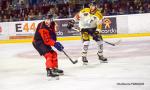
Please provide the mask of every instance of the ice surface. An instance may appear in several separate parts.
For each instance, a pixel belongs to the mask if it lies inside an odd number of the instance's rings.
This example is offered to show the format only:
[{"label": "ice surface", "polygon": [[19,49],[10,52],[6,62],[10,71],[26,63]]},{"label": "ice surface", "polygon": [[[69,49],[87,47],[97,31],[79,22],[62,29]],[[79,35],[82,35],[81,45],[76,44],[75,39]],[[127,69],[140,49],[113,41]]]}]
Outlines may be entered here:
[{"label": "ice surface", "polygon": [[[88,58],[89,62],[88,66],[83,66],[81,59],[77,64],[73,65],[67,58],[64,54],[60,52],[58,53],[59,57],[59,67],[65,71],[65,75],[60,77],[60,80],[48,81],[46,77],[45,64],[45,59],[37,54],[31,43],[25,44],[1,44],[0,47],[0,90],[150,90],[150,37],[140,37],[136,38],[130,38],[122,39],[122,41],[119,45],[115,46],[111,46],[107,44],[104,44],[104,56],[108,58],[108,63],[99,63],[96,53],[97,53],[97,46],[95,42],[91,41],[88,53]],[[81,48],[82,46],[81,41],[64,41],[61,43],[65,46],[65,51],[72,57],[70,58],[76,59],[80,58],[81,54]],[[106,41],[113,42],[117,41],[119,39],[105,39]],[[135,83],[144,83],[144,85],[132,85]],[[127,85],[118,85],[118,83],[123,84]]]}]

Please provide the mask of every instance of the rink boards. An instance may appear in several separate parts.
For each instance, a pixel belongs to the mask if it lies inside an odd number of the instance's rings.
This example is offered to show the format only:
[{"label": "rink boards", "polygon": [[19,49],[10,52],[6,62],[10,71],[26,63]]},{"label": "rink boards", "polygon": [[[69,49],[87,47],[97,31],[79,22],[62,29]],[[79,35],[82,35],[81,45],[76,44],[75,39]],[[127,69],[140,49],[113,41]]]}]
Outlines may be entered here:
[{"label": "rink boards", "polygon": [[[104,40],[106,38],[124,38],[135,37],[139,37],[150,36],[150,33],[139,33],[135,34],[124,34],[110,35],[105,35],[103,36]],[[32,41],[32,39],[13,39],[13,38],[9,40],[0,40],[0,44],[13,43],[31,43]],[[66,37],[58,37],[58,41],[63,41],[76,40],[80,40],[81,39],[80,36],[70,36]],[[28,38],[32,38],[34,37],[30,37]]]},{"label": "rink boards", "polygon": [[[104,20],[106,20],[111,23],[106,23],[102,26],[104,26],[102,30],[104,32],[103,34],[103,38],[122,38],[133,37],[137,37],[150,36],[150,20],[146,19],[149,18],[150,18],[150,14],[148,13],[146,14],[136,14],[126,15],[108,16],[104,16]],[[31,43],[32,41],[33,36],[36,29],[36,27],[41,20],[37,20],[35,21],[28,21],[10,22],[1,22],[0,25],[0,44],[7,43]],[[59,28],[57,34],[59,42],[60,41],[76,40],[80,40],[80,33],[76,31],[71,30],[71,31],[66,28],[68,19],[69,20],[72,20],[72,18],[68,18],[64,19],[55,19],[58,23]],[[106,28],[107,24],[109,24],[110,28]]]}]

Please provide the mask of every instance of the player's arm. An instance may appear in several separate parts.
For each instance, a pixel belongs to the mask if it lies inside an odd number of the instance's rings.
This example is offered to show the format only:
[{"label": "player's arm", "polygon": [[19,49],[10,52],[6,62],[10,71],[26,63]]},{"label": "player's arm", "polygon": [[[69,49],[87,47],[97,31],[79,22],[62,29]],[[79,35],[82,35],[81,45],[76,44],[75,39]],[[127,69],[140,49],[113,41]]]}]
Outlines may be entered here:
[{"label": "player's arm", "polygon": [[40,29],[39,32],[44,42],[44,44],[51,46],[54,46],[55,45],[55,41],[50,38],[52,36],[49,35],[49,31],[45,29]]},{"label": "player's arm", "polygon": [[97,13],[98,20],[97,21],[97,31],[101,31],[102,29],[102,21],[103,17],[101,13]]},{"label": "player's arm", "polygon": [[70,28],[74,27],[75,22],[79,21],[82,13],[88,10],[88,8],[85,8],[81,10],[73,17],[73,20],[69,21],[67,27],[68,29],[72,29]]},{"label": "player's arm", "polygon": [[76,21],[80,20],[80,12],[79,12],[72,18]]},{"label": "player's arm", "polygon": [[81,9],[74,17],[74,20],[77,21],[79,21],[82,13],[87,12],[91,11],[90,10],[89,8],[85,8]]}]

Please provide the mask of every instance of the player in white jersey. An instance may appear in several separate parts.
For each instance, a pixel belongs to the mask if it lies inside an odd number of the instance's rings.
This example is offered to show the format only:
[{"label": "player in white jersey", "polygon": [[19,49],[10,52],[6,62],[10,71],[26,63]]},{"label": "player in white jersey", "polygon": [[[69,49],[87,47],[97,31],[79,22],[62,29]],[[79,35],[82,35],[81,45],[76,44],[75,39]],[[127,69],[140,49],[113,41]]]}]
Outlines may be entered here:
[{"label": "player in white jersey", "polygon": [[[90,36],[91,36],[94,38],[92,39],[96,41],[98,46],[98,50],[97,54],[99,58],[99,60],[106,62],[107,62],[107,58],[103,57],[103,40],[101,34],[102,24],[102,20],[103,16],[102,15],[98,9],[96,3],[97,2],[92,2],[89,6],[89,8],[85,8],[80,11],[80,12],[75,15],[74,20],[74,21],[78,21],[79,22],[79,26],[81,31],[81,37],[83,42],[82,55],[82,60],[84,64],[87,64],[88,63],[87,56],[88,48],[90,41]],[[73,27],[73,24],[75,23],[71,22],[68,25],[68,27]]]}]

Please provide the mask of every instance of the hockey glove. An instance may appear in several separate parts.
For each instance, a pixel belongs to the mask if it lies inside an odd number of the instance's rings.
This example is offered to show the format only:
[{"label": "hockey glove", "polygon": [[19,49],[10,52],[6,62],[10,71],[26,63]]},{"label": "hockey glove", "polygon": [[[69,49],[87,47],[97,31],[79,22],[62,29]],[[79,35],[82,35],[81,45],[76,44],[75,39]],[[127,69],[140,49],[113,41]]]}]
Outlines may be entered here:
[{"label": "hockey glove", "polygon": [[58,51],[62,51],[64,49],[63,45],[59,42],[56,42],[54,45],[54,46]]},{"label": "hockey glove", "polygon": [[96,29],[95,33],[96,32],[101,34],[101,30],[100,29]]},{"label": "hockey glove", "polygon": [[71,21],[69,21],[67,27],[68,29],[72,29],[70,28],[74,27],[75,21],[73,20]]}]

